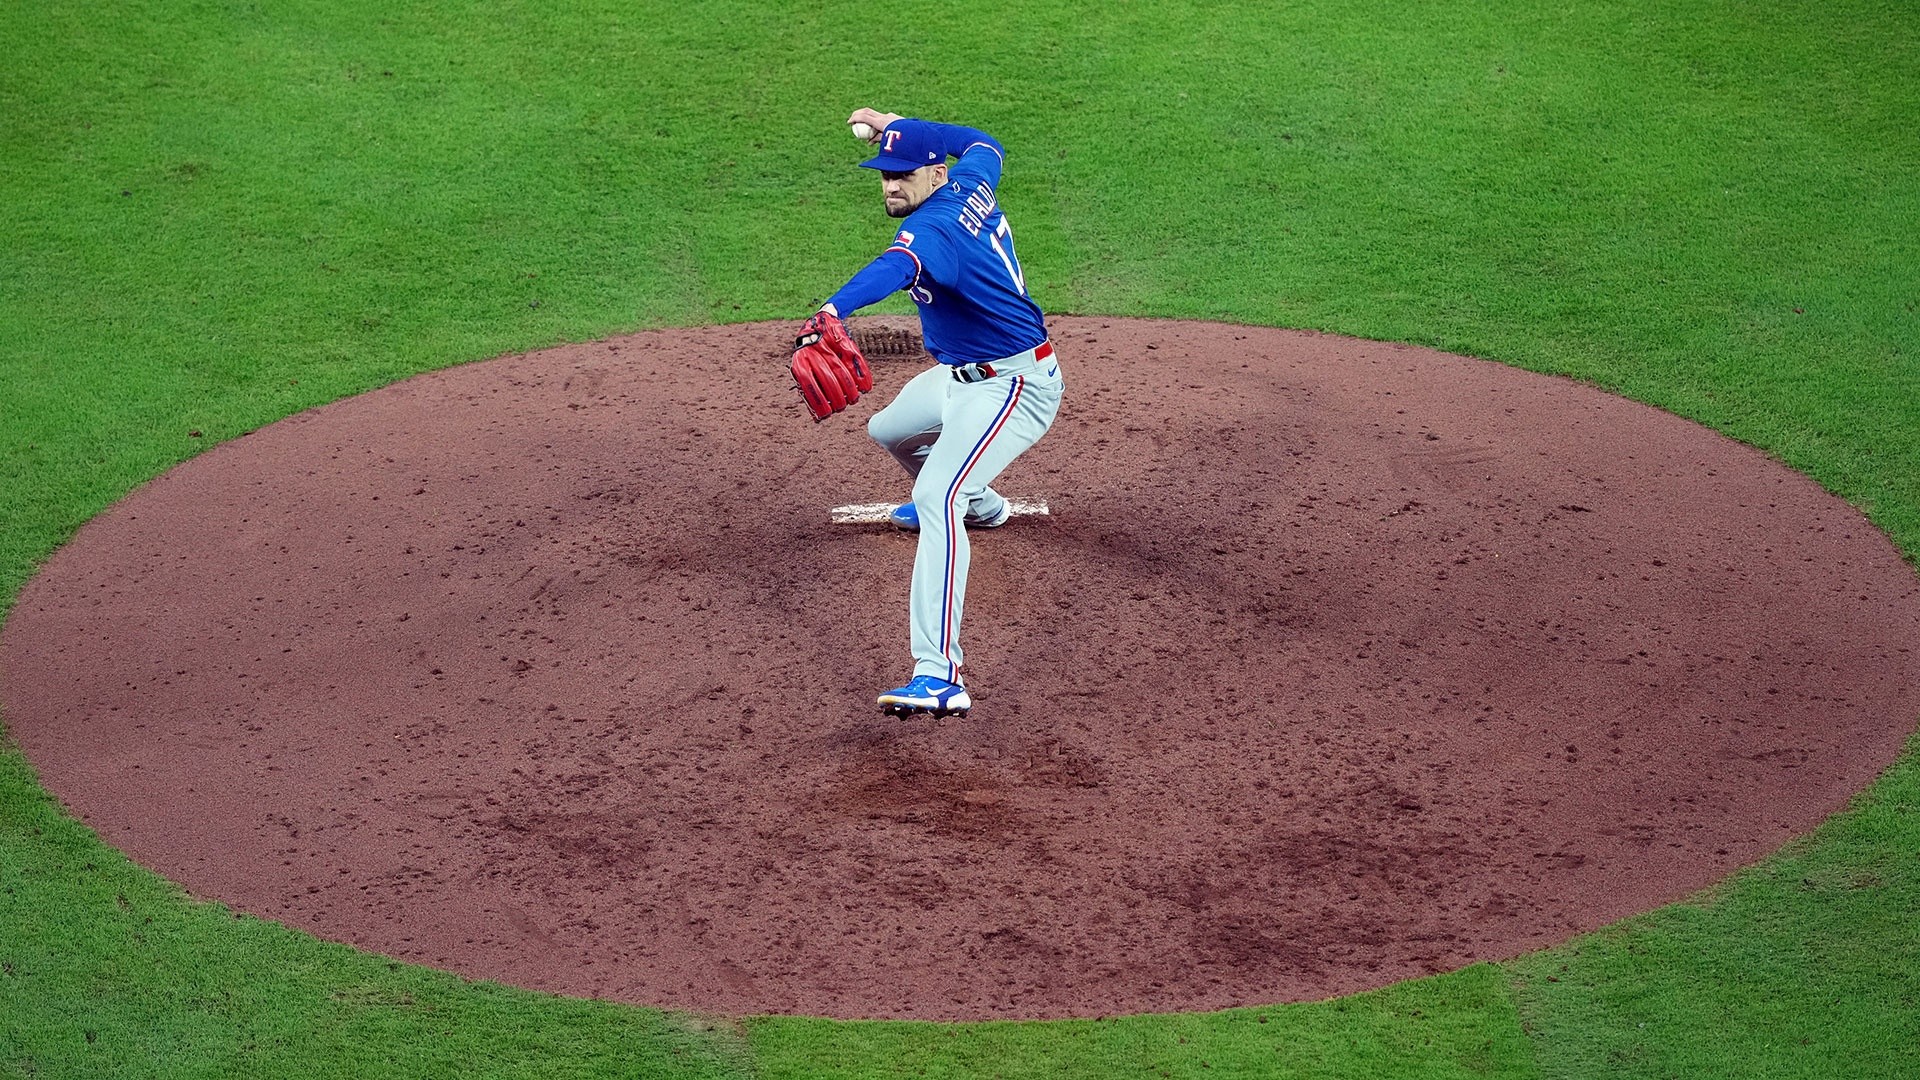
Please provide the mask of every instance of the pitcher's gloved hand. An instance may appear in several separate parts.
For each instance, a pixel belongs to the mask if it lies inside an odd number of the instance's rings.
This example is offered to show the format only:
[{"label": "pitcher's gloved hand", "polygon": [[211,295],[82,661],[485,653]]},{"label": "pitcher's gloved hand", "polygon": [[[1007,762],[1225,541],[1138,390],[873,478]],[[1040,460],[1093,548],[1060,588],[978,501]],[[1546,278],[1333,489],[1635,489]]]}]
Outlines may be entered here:
[{"label": "pitcher's gloved hand", "polygon": [[828,311],[822,311],[807,319],[795,341],[791,371],[805,403],[816,423],[858,401],[860,393],[872,390],[873,381],[869,364],[839,318]]}]

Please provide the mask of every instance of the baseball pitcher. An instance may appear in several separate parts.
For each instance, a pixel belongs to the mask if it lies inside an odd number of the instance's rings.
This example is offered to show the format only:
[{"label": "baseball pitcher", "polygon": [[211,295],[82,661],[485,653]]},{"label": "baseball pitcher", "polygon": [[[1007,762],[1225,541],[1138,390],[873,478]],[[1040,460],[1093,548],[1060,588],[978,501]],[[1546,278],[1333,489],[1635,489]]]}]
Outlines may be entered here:
[{"label": "baseball pitcher", "polygon": [[969,528],[996,528],[1007,521],[1011,508],[990,485],[1007,465],[1048,431],[1060,407],[1064,381],[1040,309],[1028,295],[1009,224],[996,199],[1005,155],[999,143],[982,131],[859,109],[846,123],[878,151],[861,166],[879,171],[886,214],[903,221],[886,250],[858,272],[801,327],[791,371],[816,422],[840,411],[873,386],[870,369],[840,319],[905,288],[918,307],[926,350],[938,363],[912,379],[868,424],[868,434],[913,476],[912,501],[892,510],[895,526],[919,533],[909,601],[914,675],[906,685],[879,695],[881,710],[894,716],[967,714],[972,702],[962,682],[961,624],[970,558]]}]

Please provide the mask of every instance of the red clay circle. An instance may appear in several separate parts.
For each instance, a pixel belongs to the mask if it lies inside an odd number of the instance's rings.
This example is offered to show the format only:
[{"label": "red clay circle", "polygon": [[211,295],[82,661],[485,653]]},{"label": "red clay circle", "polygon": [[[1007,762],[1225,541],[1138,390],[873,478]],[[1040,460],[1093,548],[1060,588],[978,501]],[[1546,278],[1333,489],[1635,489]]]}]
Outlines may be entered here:
[{"label": "red clay circle", "polygon": [[[653,333],[448,369],[291,418],[211,451],[155,481],[85,527],[23,592],[0,642],[6,720],[47,786],[109,841],[200,896],[396,957],[535,988],[711,1012],[948,1019],[1183,1010],[1320,998],[1533,949],[1696,891],[1833,813],[1894,759],[1920,711],[1920,587],[1885,537],[1802,476],[1696,425],[1575,383],[1430,351],[1298,332],[1204,324],[1056,318],[1069,395],[1058,425],[998,486],[1055,510],[978,537],[967,625],[973,716],[899,723],[877,714],[872,695],[905,679],[909,536],[827,522],[830,506],[905,497],[905,478],[863,435],[869,401],[819,426],[807,422],[778,357],[787,328],[758,325]],[[880,401],[913,370],[881,364]]]}]

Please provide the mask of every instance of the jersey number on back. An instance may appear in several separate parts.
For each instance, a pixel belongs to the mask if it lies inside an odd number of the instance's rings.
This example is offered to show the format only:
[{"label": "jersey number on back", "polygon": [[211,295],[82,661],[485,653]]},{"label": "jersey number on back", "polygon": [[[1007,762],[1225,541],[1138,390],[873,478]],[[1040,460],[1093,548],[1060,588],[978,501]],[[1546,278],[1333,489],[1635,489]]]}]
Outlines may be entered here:
[{"label": "jersey number on back", "polygon": [[1003,214],[1000,223],[989,236],[990,242],[1006,268],[1018,293],[1025,296],[1024,278],[1015,253],[1009,224]]}]

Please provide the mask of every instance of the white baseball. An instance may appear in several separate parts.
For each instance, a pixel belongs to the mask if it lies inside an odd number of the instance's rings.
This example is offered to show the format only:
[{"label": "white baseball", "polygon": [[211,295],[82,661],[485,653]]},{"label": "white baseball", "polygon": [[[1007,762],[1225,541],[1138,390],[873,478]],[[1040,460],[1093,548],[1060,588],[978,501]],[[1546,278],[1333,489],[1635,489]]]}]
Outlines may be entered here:
[{"label": "white baseball", "polygon": [[875,133],[872,126],[864,122],[855,122],[851,124],[851,129],[854,136],[864,141],[871,141]]}]

